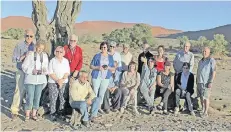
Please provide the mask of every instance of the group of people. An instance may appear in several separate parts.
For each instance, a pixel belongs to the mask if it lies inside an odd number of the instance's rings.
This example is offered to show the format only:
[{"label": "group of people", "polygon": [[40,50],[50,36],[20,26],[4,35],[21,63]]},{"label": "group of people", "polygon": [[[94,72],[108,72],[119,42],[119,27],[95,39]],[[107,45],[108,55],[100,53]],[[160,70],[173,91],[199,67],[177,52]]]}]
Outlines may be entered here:
[{"label": "group of people", "polygon": [[[129,44],[123,44],[123,50],[120,54],[117,50],[117,42],[102,42],[99,47],[101,51],[95,55],[90,63],[91,75],[91,82],[89,82],[87,71],[82,70],[83,59],[82,50],[78,45],[78,37],[75,35],[71,35],[68,42],[64,47],[60,46],[56,47],[54,53],[55,57],[49,60],[49,56],[44,51],[46,42],[42,40],[38,40],[35,45],[33,42],[34,36],[33,31],[29,29],[25,31],[25,40],[16,46],[13,53],[13,62],[17,62],[16,82],[16,86],[11,109],[13,119],[17,118],[21,105],[22,101],[26,96],[25,107],[25,122],[31,119],[38,120],[37,111],[39,107],[42,90],[47,86],[49,90],[49,96],[50,118],[54,121],[60,116],[64,116],[66,107],[70,107],[77,110],[81,113],[83,125],[88,126],[90,121],[94,122],[97,118],[98,114],[107,114],[111,111],[124,113],[124,110],[130,106],[135,114],[140,114],[137,109],[137,105],[139,102],[139,98],[143,97],[147,105],[147,109],[150,114],[154,113],[156,108],[162,109],[164,114],[168,114],[168,99],[171,94],[174,94],[175,108],[174,113],[178,115],[181,98],[185,99],[191,115],[195,116],[192,104],[191,97],[194,92],[194,76],[192,72],[194,64],[194,54],[189,51],[190,47],[190,43],[186,42],[184,46],[184,50],[178,52],[173,61],[173,66],[175,73],[170,71],[172,65],[168,58],[164,55],[165,50],[163,45],[157,47],[158,55],[154,55],[150,53],[148,44],[143,44],[143,51],[138,58],[138,64],[135,62],[132,54],[129,50]],[[203,50],[203,57],[198,64],[196,80],[197,88],[197,94],[201,101],[202,111],[202,115],[208,116],[209,98],[213,82],[215,78],[216,70],[215,60],[210,55],[210,48],[206,46]],[[154,104],[156,97],[162,97],[161,101],[156,107]],[[91,106],[91,113],[89,116],[88,107]]]}]

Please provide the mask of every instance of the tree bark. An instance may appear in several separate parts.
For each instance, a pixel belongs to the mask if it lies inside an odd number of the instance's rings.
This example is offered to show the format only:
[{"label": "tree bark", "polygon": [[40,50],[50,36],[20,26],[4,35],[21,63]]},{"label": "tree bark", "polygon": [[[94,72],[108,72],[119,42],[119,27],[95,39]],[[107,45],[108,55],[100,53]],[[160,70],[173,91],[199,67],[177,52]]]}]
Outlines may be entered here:
[{"label": "tree bark", "polygon": [[55,44],[58,42],[63,44],[67,43],[68,39],[69,36],[75,32],[74,27],[75,21],[80,11],[82,2],[80,0],[68,1],[57,1],[57,4],[55,13],[53,17],[50,22],[48,22],[47,17],[47,9],[45,3],[45,1],[33,0],[32,3],[33,10],[32,13],[32,20],[37,30],[36,31],[36,40],[41,39],[47,41],[46,50],[46,52],[50,55],[52,55],[54,48]]}]

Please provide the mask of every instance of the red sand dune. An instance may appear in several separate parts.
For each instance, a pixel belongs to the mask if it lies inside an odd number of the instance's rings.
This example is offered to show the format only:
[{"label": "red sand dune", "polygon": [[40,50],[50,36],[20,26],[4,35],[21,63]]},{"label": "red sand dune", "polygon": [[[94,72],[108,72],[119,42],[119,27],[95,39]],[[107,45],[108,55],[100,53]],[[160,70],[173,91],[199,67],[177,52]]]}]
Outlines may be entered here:
[{"label": "red sand dune", "polygon": [[[134,23],[127,23],[108,21],[86,21],[84,22],[75,24],[76,30],[77,35],[89,34],[96,35],[100,35],[104,33],[109,33],[114,29],[129,28],[136,24]],[[1,30],[2,32],[5,31],[10,28],[22,28],[24,29],[31,28],[35,29],[35,27],[33,23],[31,18],[22,16],[8,16],[10,17],[2,18],[1,21]],[[157,36],[169,34],[173,34],[178,33],[183,31],[178,30],[166,29],[162,27],[154,26],[152,26],[152,32],[153,36]]]}]

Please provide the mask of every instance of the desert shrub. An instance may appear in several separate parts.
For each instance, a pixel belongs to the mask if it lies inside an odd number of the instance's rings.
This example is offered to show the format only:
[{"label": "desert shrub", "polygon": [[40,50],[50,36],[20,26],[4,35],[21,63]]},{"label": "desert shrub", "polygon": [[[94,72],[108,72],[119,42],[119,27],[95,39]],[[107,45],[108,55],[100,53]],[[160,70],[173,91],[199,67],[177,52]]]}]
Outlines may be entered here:
[{"label": "desert shrub", "polygon": [[186,36],[181,36],[177,37],[177,40],[181,41],[180,42],[180,48],[182,48],[184,44],[188,41],[189,41],[189,38]]},{"label": "desert shrub", "polygon": [[18,39],[16,40],[23,38],[24,36],[24,30],[20,28],[11,28],[9,29],[1,34],[3,35],[1,36],[9,36],[14,39]]},{"label": "desert shrub", "polygon": [[225,36],[222,34],[215,34],[214,37],[215,38],[211,41],[210,41],[208,45],[212,48],[212,50],[213,54],[221,56],[227,55],[228,53],[228,41],[225,40]]},{"label": "desert shrub", "polygon": [[137,24],[130,28],[126,28],[113,30],[110,34],[102,34],[103,40],[108,41],[114,41],[118,43],[127,43],[131,45],[131,47],[139,47],[141,44],[146,43],[151,44],[149,45],[153,46],[155,45],[155,41],[152,35],[151,27],[144,24]]},{"label": "desert shrub", "polygon": [[102,37],[99,37],[88,34],[83,35],[79,36],[79,41],[78,39],[79,43],[84,44],[94,43],[98,43],[102,41]]}]

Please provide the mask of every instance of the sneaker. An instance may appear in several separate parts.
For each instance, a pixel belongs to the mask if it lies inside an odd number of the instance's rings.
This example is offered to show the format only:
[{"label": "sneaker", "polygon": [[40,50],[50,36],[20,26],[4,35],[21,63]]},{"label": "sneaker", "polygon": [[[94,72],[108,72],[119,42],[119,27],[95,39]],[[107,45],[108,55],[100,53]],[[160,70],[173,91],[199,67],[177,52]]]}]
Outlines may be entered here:
[{"label": "sneaker", "polygon": [[163,102],[162,102],[156,107],[160,110],[164,109],[163,108]]},{"label": "sneaker", "polygon": [[195,116],[195,114],[193,110],[192,112],[191,110],[190,115]]},{"label": "sneaker", "polygon": [[179,111],[179,107],[175,107],[174,114],[177,115]]},{"label": "sneaker", "polygon": [[120,113],[122,113],[123,115],[124,111],[124,107],[121,107],[120,109]]},{"label": "sneaker", "polygon": [[208,115],[207,113],[203,113],[199,115],[202,117],[200,118],[204,118],[209,116]]},{"label": "sneaker", "polygon": [[106,109],[104,112],[107,114],[111,113],[110,112],[110,109]]},{"label": "sneaker", "polygon": [[167,110],[163,110],[163,114],[166,115],[168,115],[169,114]]},{"label": "sneaker", "polygon": [[88,121],[82,121],[82,124],[86,127],[90,127],[90,125]]}]

